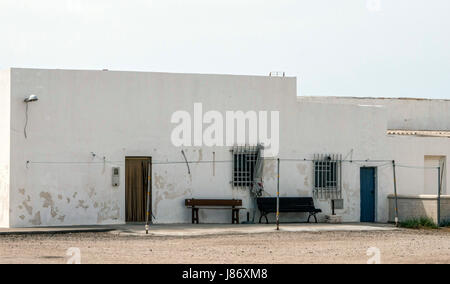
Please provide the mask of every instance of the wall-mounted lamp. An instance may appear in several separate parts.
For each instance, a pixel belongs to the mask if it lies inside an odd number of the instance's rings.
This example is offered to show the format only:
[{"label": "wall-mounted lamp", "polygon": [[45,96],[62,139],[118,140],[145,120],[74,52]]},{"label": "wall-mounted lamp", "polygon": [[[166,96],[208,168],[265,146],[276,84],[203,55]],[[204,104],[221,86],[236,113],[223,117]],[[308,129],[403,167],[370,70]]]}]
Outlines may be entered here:
[{"label": "wall-mounted lamp", "polygon": [[28,103],[31,102],[38,101],[38,97],[35,95],[33,94],[29,96],[30,97],[25,98],[24,102]]},{"label": "wall-mounted lamp", "polygon": [[38,101],[38,97],[35,95],[33,94],[24,99],[24,101],[26,104],[26,121],[24,129],[24,135],[27,140],[27,131],[26,131],[28,123],[28,105],[31,101],[32,102]]}]

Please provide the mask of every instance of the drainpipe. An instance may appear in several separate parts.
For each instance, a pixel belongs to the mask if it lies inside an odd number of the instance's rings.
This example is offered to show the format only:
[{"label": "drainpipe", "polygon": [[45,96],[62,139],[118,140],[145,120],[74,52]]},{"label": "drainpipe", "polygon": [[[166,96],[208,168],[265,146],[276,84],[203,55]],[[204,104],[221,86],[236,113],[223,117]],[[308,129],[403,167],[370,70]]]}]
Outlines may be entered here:
[{"label": "drainpipe", "polygon": [[439,165],[438,170],[438,191],[437,208],[437,224],[439,228],[441,224],[440,220],[441,222],[441,168]]},{"label": "drainpipe", "polygon": [[397,227],[399,226],[399,222],[398,205],[398,201],[397,186],[396,173],[396,169],[395,160],[392,161],[393,167],[393,176],[394,186],[395,204],[395,223]]},{"label": "drainpipe", "polygon": [[151,161],[149,161],[148,168],[148,176],[147,193],[146,212],[146,223],[145,227],[147,236],[149,232],[149,225],[151,216],[150,207],[150,202],[151,198],[150,194],[151,182]]},{"label": "drainpipe", "polygon": [[277,188],[277,211],[276,216],[277,230],[279,230],[279,204],[280,186],[279,188],[280,180],[280,160],[278,157],[277,164],[278,171]]}]

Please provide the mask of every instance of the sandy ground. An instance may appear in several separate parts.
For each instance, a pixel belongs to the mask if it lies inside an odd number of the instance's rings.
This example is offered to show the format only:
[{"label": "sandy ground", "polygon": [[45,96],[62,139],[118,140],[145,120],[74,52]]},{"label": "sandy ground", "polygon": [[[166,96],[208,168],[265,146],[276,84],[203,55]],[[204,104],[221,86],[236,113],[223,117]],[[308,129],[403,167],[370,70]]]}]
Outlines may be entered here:
[{"label": "sandy ground", "polygon": [[289,232],[237,235],[215,235],[199,237],[152,237],[122,236],[109,233],[83,233],[52,235],[34,235],[0,236],[0,263],[66,263],[68,259],[66,253],[68,248],[75,247],[81,249],[81,263],[222,263],[256,264],[263,263],[368,263],[367,249],[374,247],[381,251],[381,263],[450,263],[450,230],[431,231],[401,230],[385,232],[323,232],[317,233]]}]

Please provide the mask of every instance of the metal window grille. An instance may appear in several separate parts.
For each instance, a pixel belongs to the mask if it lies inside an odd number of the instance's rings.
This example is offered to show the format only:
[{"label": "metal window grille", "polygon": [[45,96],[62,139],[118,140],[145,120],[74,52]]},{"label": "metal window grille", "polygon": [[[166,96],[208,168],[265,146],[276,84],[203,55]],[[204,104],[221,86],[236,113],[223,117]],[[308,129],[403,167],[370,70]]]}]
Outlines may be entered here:
[{"label": "metal window grille", "polygon": [[315,154],[314,157],[314,197],[321,199],[341,199],[342,197],[341,183],[342,179],[342,155],[328,154]]},{"label": "metal window grille", "polygon": [[258,171],[259,172],[261,161],[260,155],[261,151],[261,146],[237,146],[232,149],[233,157],[233,178],[232,183],[233,187],[251,187],[255,179],[259,175]]}]

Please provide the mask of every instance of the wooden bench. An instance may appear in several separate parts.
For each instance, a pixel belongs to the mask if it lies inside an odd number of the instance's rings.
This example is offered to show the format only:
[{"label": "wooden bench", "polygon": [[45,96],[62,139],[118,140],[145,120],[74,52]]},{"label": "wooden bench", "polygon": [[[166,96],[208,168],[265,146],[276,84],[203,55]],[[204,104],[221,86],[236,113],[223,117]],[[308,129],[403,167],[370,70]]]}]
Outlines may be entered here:
[{"label": "wooden bench", "polygon": [[199,209],[208,209],[219,210],[224,209],[232,211],[232,224],[239,224],[239,212],[242,208],[242,200],[238,200],[232,199],[233,200],[217,199],[185,199],[185,206],[192,209],[192,224],[199,224]]},{"label": "wooden bench", "polygon": [[[279,208],[279,213],[309,213],[307,222],[309,223],[311,217],[314,217],[316,223],[318,223],[317,219],[316,214],[323,211],[320,209],[316,209],[315,207],[313,198],[309,197],[280,197]],[[260,224],[263,217],[267,218],[266,219],[266,223],[268,223],[267,215],[270,213],[277,213],[277,197],[269,197],[265,198],[257,198],[258,210],[262,213],[259,222]]]}]

